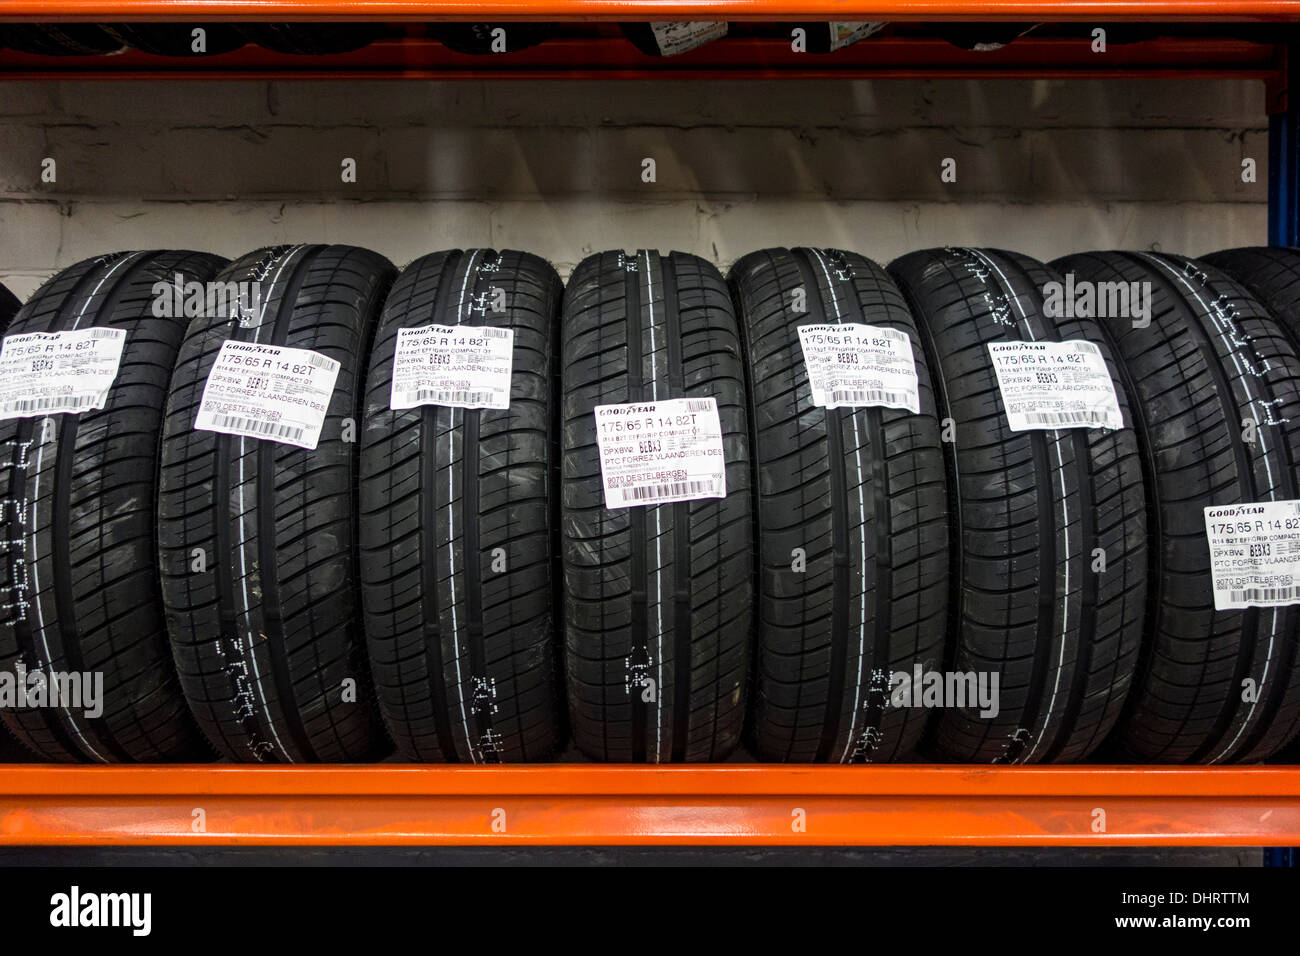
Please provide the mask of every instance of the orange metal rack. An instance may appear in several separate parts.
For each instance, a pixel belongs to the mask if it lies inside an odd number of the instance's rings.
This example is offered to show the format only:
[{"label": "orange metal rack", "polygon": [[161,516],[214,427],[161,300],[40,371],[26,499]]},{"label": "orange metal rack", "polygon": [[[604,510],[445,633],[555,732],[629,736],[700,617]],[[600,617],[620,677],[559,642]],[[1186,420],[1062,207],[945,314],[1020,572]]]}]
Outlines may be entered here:
[{"label": "orange metal rack", "polygon": [[[574,765],[471,767],[253,767],[215,766],[70,767],[0,765],[0,845],[476,844],[1025,845],[1300,845],[1300,767],[1146,767],[788,766],[739,764],[692,767],[641,767]],[[494,76],[498,77],[775,76],[1249,76],[1269,82],[1271,110],[1285,108],[1285,47],[1226,39],[1175,38],[1119,48],[1100,70],[1050,39],[1017,41],[998,53],[973,55],[924,38],[889,40],[795,63],[778,44],[742,38],[654,64],[612,34],[597,41],[555,41],[497,63],[459,55],[417,38],[385,41],[351,55],[286,58],[252,49],[205,59],[168,62],[133,52],[113,57],[40,58],[0,53],[0,78],[314,78]],[[1300,21],[1298,0],[976,0],[720,0],[464,0],[430,3],[408,0],[3,0],[0,21],[299,20],[380,20],[393,23],[450,20],[618,21],[680,19],[749,20]]]},{"label": "orange metal rack", "polygon": [[855,20],[944,21],[1166,21],[1295,20],[1296,0],[1021,0],[436,0],[432,3],[421,0],[7,0],[0,8],[0,20],[164,21],[171,20],[366,20],[379,21],[478,20],[591,21],[692,20],[772,21],[844,17]]},{"label": "orange metal rack", "polygon": [[23,767],[0,768],[0,844],[276,844],[404,845],[457,844],[1056,845],[1294,845],[1300,843],[1300,768],[1223,768],[883,766],[830,767],[727,764],[703,767],[548,766],[430,767]]}]

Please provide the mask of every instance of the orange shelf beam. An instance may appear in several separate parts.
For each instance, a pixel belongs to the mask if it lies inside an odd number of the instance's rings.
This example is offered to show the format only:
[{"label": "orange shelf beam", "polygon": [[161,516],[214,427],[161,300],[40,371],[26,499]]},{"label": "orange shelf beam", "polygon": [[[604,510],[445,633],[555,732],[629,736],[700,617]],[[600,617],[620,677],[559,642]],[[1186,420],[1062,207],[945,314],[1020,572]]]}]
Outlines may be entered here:
[{"label": "orange shelf beam", "polygon": [[0,845],[472,845],[477,844],[642,845],[1300,845],[1300,767],[1231,768],[886,766],[856,767],[737,765],[660,768],[582,765],[470,767],[245,767],[231,766],[87,767],[0,766]]},{"label": "orange shelf beam", "polygon": [[745,21],[813,19],[916,21],[938,20],[1081,21],[1283,20],[1300,18],[1300,5],[1294,0],[1061,0],[854,0],[584,0],[453,0],[435,3],[412,0],[143,0],[7,0],[0,7],[0,20],[80,20],[84,21],[179,20],[372,20],[395,21],[457,20],[545,21],[714,20]]}]

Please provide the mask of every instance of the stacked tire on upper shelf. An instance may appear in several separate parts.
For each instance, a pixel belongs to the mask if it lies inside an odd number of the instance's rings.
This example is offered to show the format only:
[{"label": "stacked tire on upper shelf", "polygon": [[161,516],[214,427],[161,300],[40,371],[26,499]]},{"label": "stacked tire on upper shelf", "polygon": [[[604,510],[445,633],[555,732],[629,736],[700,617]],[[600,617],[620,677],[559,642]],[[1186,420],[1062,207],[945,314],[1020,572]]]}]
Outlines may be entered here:
[{"label": "stacked tire on upper shelf", "polygon": [[0,48],[7,48],[26,53],[50,56],[79,56],[100,55],[118,52],[123,48],[123,42],[103,27],[92,24],[74,23],[41,23],[37,24],[11,23],[0,25]]},{"label": "stacked tire on upper shelf", "polygon": [[728,30],[727,22],[697,21],[680,21],[676,22],[631,23],[621,25],[623,32],[636,48],[646,55],[657,57],[670,57],[690,52],[725,36]]},{"label": "stacked tire on upper shelf", "polygon": [[[593,255],[577,265],[565,290],[561,332],[562,503],[566,676],[574,742],[590,759],[621,762],[693,762],[722,760],[739,744],[744,717],[753,602],[751,471],[743,366],[736,319],[724,280],[712,265],[693,255],[642,250],[630,255],[617,251]],[[673,456],[665,465],[655,464],[659,454]]]},{"label": "stacked tire on upper shelf", "polygon": [[[185,322],[155,313],[160,288],[212,279],[225,260],[192,252],[136,252],[100,256],[63,270],[39,288],[11,322],[6,334],[6,386],[0,398],[1,495],[15,504],[0,515],[0,534],[10,544],[0,565],[0,601],[5,609],[0,634],[0,668],[33,688],[32,675],[40,674],[48,697],[0,709],[0,717],[19,740],[45,761],[152,762],[211,759],[185,704],[169,652],[155,546],[161,417],[171,373],[185,330]],[[12,373],[17,373],[19,394],[14,395]]]},{"label": "stacked tire on upper shelf", "polygon": [[274,52],[293,55],[327,55],[351,52],[364,48],[385,34],[385,25],[376,23],[254,23],[240,24],[237,28],[247,40]]},{"label": "stacked tire on upper shelf", "polygon": [[848,47],[873,35],[889,25],[885,22],[851,21],[853,22],[805,22],[788,24],[792,43],[797,45],[802,39],[804,52],[819,54],[831,53]]},{"label": "stacked tire on upper shelf", "polygon": [[[1211,540],[1222,537],[1238,511],[1269,520],[1267,501],[1293,515],[1300,492],[1300,357],[1264,303],[1214,265],[1170,254],[1101,252],[1066,256],[1054,263],[1073,285],[1124,292],[1131,305],[1099,320],[1116,353],[1120,373],[1134,400],[1135,425],[1141,438],[1152,542],[1146,633],[1133,691],[1115,736],[1115,757],[1129,761],[1169,763],[1257,762],[1277,752],[1300,728],[1300,670],[1295,666],[1300,607],[1285,603],[1286,596],[1226,583],[1229,572],[1212,553]],[[1225,264],[1242,262],[1231,253],[1220,256]]]},{"label": "stacked tire on upper shelf", "polygon": [[[853,253],[814,249],[775,249],[749,254],[735,263],[729,276],[745,348],[755,481],[759,600],[750,733],[752,749],[761,760],[801,762],[876,762],[906,759],[916,750],[928,722],[925,710],[890,706],[892,676],[939,669],[945,662],[949,560],[948,499],[934,389],[914,319],[898,288],[881,267]],[[855,372],[835,373],[833,352],[854,359]]]},{"label": "stacked tire on upper shelf", "polygon": [[960,48],[976,52],[989,52],[998,50],[1030,32],[1039,24],[1032,23],[992,22],[988,23],[939,23],[933,25],[934,31],[939,37]]},{"label": "stacked tire on upper shelf", "polygon": [[500,54],[518,51],[540,44],[551,34],[552,26],[545,24],[524,22],[516,23],[448,23],[429,24],[429,32],[440,42],[454,51],[472,55]]},{"label": "stacked tire on upper shelf", "polygon": [[549,263],[525,253],[477,249],[437,253],[416,259],[401,273],[388,296],[369,363],[360,455],[360,568],[368,650],[380,709],[401,758],[424,762],[514,762],[552,759],[566,739],[556,649],[559,594],[553,559],[558,550],[557,336],[562,283]]},{"label": "stacked tire on upper shelf", "polygon": [[234,25],[213,23],[195,24],[169,23],[119,23],[105,26],[105,30],[124,45],[138,51],[160,56],[178,57],[207,56],[230,52],[244,46],[248,40]]}]

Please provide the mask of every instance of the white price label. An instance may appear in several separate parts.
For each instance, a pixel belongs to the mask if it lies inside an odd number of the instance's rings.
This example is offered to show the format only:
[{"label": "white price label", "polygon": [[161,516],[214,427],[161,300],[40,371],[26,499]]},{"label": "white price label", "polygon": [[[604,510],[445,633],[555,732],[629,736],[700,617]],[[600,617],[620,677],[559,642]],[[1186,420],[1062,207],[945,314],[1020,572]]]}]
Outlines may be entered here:
[{"label": "white price label", "polygon": [[814,405],[829,408],[863,406],[881,406],[905,409],[914,413],[920,412],[918,380],[910,337],[903,331],[860,324],[803,325],[798,332]]},{"label": "white price label", "polygon": [[508,328],[433,325],[399,330],[394,356],[389,407],[396,410],[431,404],[447,407],[509,409],[514,331]]},{"label": "white price label", "polygon": [[49,414],[103,409],[119,368],[127,334],[125,329],[95,327],[87,329],[49,333],[34,332],[5,336],[0,350],[0,419],[31,417]]},{"label": "white price label", "polygon": [[607,509],[727,496],[721,424],[714,397],[674,399],[595,407],[597,439]]},{"label": "white price label", "polygon": [[1204,512],[1211,562],[1215,609],[1220,610],[1265,607],[1300,603],[1300,501],[1286,500],[1204,508]]},{"label": "white price label", "polygon": [[316,351],[226,340],[223,344],[206,381],[199,411],[194,424],[195,429],[276,441],[312,450],[316,449],[341,364]]},{"label": "white price label", "polygon": [[845,47],[874,34],[887,26],[887,22],[858,22],[828,22],[830,33],[830,51],[832,52]]},{"label": "white price label", "polygon": [[1011,431],[1086,427],[1117,429],[1124,427],[1115,387],[1098,346],[1082,339],[1060,342],[995,342],[988,345]]},{"label": "white price label", "polygon": [[726,35],[728,27],[728,22],[694,21],[681,22],[652,22],[650,26],[660,52],[665,57],[672,56],[687,52]]}]

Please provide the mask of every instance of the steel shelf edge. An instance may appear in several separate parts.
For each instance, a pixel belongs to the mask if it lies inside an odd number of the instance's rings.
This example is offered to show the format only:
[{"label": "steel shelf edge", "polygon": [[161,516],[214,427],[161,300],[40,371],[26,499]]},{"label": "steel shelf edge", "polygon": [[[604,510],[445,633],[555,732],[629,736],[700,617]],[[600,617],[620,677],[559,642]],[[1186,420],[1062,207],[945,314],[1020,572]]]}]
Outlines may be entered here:
[{"label": "steel shelf edge", "polygon": [[663,768],[584,765],[433,767],[388,764],[363,767],[259,767],[219,766],[84,767],[17,765],[0,767],[0,845],[195,844],[463,845],[489,843],[596,845],[734,844],[739,845],[1292,845],[1300,842],[1300,767],[1198,768],[1177,767],[783,766],[738,764]]}]

